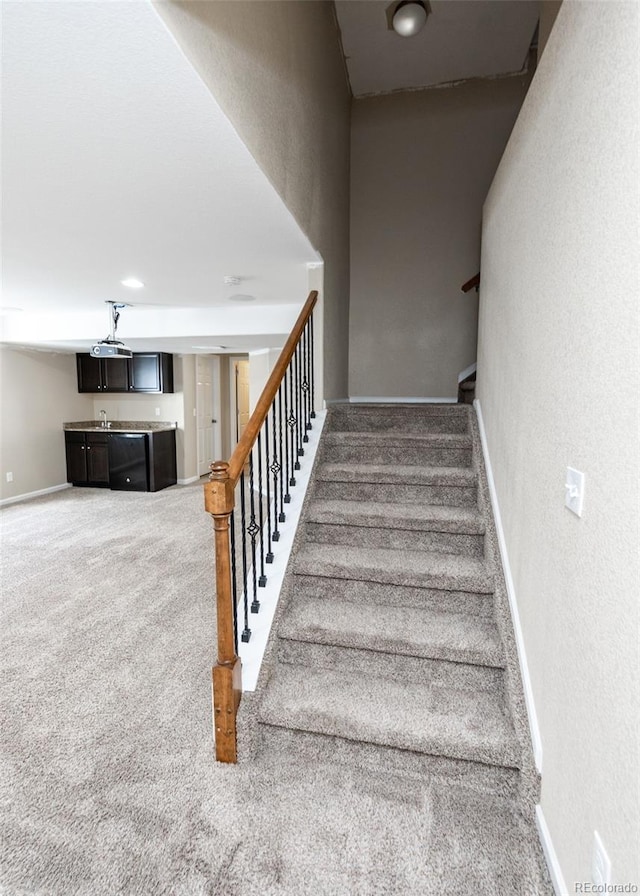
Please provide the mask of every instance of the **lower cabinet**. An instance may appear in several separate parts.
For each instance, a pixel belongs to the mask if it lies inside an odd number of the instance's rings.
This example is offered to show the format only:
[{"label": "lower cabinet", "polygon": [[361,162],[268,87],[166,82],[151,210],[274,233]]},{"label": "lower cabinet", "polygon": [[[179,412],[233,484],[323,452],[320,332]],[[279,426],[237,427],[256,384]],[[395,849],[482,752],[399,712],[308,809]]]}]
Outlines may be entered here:
[{"label": "lower cabinet", "polygon": [[144,433],[100,432],[65,430],[67,470],[67,481],[79,486],[107,487],[115,490],[156,491],[177,483],[176,445],[176,430],[149,431]]},{"label": "lower cabinet", "polygon": [[90,432],[65,431],[67,467],[67,480],[75,485],[82,485],[98,487],[109,487],[109,472],[108,439],[107,434]]}]

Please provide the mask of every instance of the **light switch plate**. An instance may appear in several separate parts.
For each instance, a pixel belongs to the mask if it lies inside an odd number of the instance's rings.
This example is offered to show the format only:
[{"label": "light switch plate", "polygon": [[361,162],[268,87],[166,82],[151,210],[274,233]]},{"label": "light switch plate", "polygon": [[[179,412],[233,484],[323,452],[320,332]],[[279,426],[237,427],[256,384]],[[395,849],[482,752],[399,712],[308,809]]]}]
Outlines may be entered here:
[{"label": "light switch plate", "polygon": [[584,497],[585,474],[568,466],[565,483],[565,506],[579,517],[582,516]]}]

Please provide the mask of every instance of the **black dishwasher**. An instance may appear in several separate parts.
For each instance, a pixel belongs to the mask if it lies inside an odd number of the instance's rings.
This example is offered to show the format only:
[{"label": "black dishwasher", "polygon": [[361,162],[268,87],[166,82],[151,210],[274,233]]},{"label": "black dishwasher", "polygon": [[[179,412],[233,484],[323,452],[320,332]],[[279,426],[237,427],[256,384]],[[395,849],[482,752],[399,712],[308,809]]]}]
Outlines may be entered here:
[{"label": "black dishwasher", "polygon": [[110,433],[108,442],[109,454],[109,480],[111,489],[149,491],[148,472],[148,447],[146,433]]}]

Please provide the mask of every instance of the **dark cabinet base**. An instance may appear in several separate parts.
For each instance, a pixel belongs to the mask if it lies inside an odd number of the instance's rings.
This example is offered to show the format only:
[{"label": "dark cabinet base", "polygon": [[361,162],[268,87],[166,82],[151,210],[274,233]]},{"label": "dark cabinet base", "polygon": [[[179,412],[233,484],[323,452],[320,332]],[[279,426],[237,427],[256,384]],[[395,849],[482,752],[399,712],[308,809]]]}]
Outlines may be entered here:
[{"label": "dark cabinet base", "polygon": [[176,430],[152,431],[141,433],[105,432],[101,433],[67,430],[65,434],[67,465],[67,480],[76,486],[106,487],[113,490],[146,491],[155,492],[177,483]]}]

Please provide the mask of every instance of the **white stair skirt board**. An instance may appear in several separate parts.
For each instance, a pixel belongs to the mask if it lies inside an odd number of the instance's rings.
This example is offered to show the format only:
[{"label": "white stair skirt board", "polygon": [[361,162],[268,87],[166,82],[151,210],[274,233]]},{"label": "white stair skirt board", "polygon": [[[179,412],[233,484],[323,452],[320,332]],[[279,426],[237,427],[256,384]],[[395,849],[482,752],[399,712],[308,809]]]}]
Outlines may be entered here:
[{"label": "white stair skirt board", "polygon": [[488,448],[480,401],[476,398],[473,403],[477,416],[484,460],[497,535],[514,630],[530,731],[536,767],[541,774],[542,768],[542,744],[535,706],[532,686],[527,663],[525,647],[519,615],[514,585],[508,556],[506,543]]},{"label": "white stair skirt board", "polygon": [[553,845],[548,827],[543,812],[542,807],[538,804],[536,807],[536,825],[538,832],[540,841],[556,896],[569,896],[569,892],[564,879],[558,858]]},{"label": "white stair skirt board", "polygon": [[[202,477],[196,476],[191,477],[177,480],[177,484],[182,486],[191,484],[198,481]],[[208,474],[203,474],[206,475]]]},{"label": "white stair skirt board", "polygon": [[0,500],[0,506],[4,506],[28,500],[66,489],[71,487],[71,483],[65,483],[47,488]]},{"label": "white stair skirt board", "polygon": [[457,403],[457,397],[381,397],[359,396],[352,396],[348,399],[350,403],[402,404],[443,403],[448,404]]},{"label": "white stair skirt board", "polygon": [[[317,411],[312,430],[308,431],[309,442],[304,445],[305,454],[300,460],[301,468],[296,474],[296,486],[290,489],[291,502],[285,506],[286,522],[281,524],[279,541],[273,544],[274,562],[265,566],[267,581],[266,587],[256,589],[261,608],[257,614],[249,614],[250,639],[248,643],[239,641],[238,652],[242,662],[242,691],[255,691],[261,666],[291,551],[320,438],[326,417],[326,411]],[[237,626],[239,633],[244,629],[243,604],[244,591],[238,597]],[[247,572],[247,581],[252,582],[252,566]]]},{"label": "white stair skirt board", "polygon": [[477,362],[474,362],[458,374],[457,380],[459,384],[461,382],[473,373],[477,371]]}]

